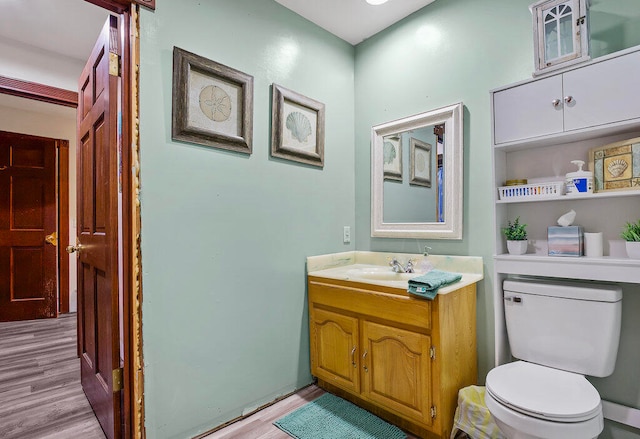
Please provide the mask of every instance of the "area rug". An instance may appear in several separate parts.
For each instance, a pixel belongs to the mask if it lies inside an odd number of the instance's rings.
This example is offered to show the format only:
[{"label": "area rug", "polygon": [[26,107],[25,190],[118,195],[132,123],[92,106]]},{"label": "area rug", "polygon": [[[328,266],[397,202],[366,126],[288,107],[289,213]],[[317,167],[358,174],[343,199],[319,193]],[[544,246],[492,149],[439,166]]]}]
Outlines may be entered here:
[{"label": "area rug", "polygon": [[363,409],[345,400],[326,392],[322,396],[274,422],[275,425],[295,439],[406,439],[406,434],[401,430]]}]

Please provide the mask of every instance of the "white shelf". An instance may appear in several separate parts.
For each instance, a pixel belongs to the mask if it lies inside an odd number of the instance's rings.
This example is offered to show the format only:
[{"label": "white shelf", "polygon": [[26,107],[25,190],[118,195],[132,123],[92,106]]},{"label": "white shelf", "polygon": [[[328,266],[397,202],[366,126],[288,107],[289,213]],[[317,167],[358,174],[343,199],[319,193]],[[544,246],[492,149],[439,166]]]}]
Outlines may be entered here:
[{"label": "white shelf", "polygon": [[524,203],[535,202],[558,201],[567,201],[591,199],[623,197],[632,196],[640,196],[640,190],[625,190],[602,192],[590,194],[551,196],[537,198],[533,197],[528,199],[523,199],[511,200],[507,199],[503,200],[496,200],[496,204],[503,204]]},{"label": "white shelf", "polygon": [[496,273],[567,278],[640,284],[640,260],[608,257],[598,258],[549,256],[534,254],[516,255],[503,254],[494,256]]},{"label": "white shelf", "polygon": [[627,133],[635,133],[640,131],[640,119],[631,119],[609,124],[590,127],[578,130],[570,131],[535,137],[497,144],[493,146],[496,151],[510,152],[524,149],[537,148],[548,146],[556,145],[560,143],[568,143],[581,141],[589,139]]}]

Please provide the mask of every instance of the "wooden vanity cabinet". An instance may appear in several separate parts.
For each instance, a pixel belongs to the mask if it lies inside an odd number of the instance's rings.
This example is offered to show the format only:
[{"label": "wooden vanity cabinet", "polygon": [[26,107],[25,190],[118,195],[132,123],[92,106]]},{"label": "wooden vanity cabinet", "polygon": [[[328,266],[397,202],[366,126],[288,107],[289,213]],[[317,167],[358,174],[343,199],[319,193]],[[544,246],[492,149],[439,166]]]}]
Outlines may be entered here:
[{"label": "wooden vanity cabinet", "polygon": [[476,284],[469,285],[447,294],[439,295],[432,301],[411,297],[404,290],[349,281],[341,281],[309,276],[308,286],[310,325],[311,368],[319,386],[356,404],[422,438],[449,438],[452,428],[458,389],[477,383],[476,314]]}]

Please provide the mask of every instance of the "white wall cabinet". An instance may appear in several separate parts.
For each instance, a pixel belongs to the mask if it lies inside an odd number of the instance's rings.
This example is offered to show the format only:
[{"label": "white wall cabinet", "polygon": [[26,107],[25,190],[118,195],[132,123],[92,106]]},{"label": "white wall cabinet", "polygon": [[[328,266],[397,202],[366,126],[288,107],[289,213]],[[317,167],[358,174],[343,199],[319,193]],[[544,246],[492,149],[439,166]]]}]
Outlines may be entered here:
[{"label": "white wall cabinet", "polygon": [[[502,281],[512,275],[570,278],[640,284],[640,261],[628,259],[619,235],[625,222],[640,219],[640,188],[623,191],[611,191],[586,195],[512,200],[499,200],[498,188],[510,179],[541,179],[564,180],[565,173],[577,170],[570,160],[582,160],[588,163],[588,149],[640,136],[640,45],[545,77],[502,87],[491,92],[493,131],[494,220],[495,245],[494,268],[494,302],[496,346],[496,365],[510,360],[504,317]],[[572,209],[577,212],[575,224],[583,226],[585,232],[604,232],[605,258],[547,256],[547,226],[556,225],[557,218]],[[521,222],[528,224],[529,245],[528,254],[518,256],[508,255],[502,228],[519,215]]]},{"label": "white wall cabinet", "polygon": [[494,133],[494,144],[498,145],[597,127],[610,124],[619,124],[631,120],[640,118],[640,86],[637,79],[640,75],[640,51],[633,51],[608,57],[604,60],[598,59],[582,67],[575,67],[571,70],[499,90],[493,93]]}]

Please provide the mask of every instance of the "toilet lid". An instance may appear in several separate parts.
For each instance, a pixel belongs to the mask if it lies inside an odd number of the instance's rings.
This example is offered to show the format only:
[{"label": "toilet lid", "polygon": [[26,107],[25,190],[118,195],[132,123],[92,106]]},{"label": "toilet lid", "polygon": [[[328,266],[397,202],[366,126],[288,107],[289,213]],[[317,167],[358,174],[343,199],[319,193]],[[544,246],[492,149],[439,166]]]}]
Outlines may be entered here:
[{"label": "toilet lid", "polygon": [[596,389],[581,375],[521,361],[515,361],[495,368],[488,373],[486,381],[486,390],[501,403],[515,410],[533,417],[561,422],[576,422],[593,418],[601,409],[600,396]]}]

